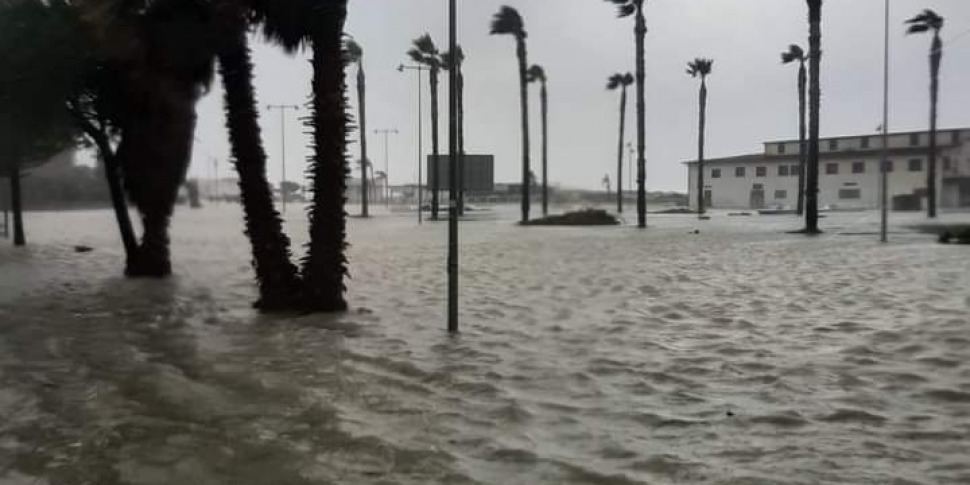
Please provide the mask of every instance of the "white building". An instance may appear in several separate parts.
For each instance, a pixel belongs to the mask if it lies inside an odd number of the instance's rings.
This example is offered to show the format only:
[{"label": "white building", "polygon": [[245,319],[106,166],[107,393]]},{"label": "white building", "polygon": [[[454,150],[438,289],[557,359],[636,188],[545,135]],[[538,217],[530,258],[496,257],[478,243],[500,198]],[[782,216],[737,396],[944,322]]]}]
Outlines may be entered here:
[{"label": "white building", "polygon": [[[772,206],[793,208],[797,205],[799,146],[797,139],[766,142],[762,153],[709,160],[705,161],[705,197],[709,208],[746,208],[755,209]],[[863,135],[820,139],[819,204],[847,208],[875,208],[879,206],[879,161],[882,156],[882,137],[878,135]],[[893,208],[902,209],[909,203],[925,207],[929,132],[905,132],[889,134],[889,195]],[[938,131],[937,182],[939,207],[970,207],[970,128]],[[697,161],[685,162],[689,169],[689,199],[692,206],[696,206],[697,176]]]}]

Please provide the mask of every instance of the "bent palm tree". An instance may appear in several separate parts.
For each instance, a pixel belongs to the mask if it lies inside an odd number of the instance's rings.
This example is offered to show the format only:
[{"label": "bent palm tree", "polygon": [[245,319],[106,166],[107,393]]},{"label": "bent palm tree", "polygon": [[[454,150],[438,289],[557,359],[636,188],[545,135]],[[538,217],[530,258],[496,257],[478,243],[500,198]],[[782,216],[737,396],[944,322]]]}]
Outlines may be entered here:
[{"label": "bent palm tree", "polygon": [[458,145],[457,164],[459,185],[458,190],[458,207],[459,215],[464,215],[464,194],[465,188],[464,184],[465,174],[464,123],[464,78],[462,66],[465,60],[464,51],[458,45],[454,55],[449,51],[442,54],[441,57],[442,64],[444,69],[455,69],[457,76],[456,84],[457,98],[457,139]]},{"label": "bent palm tree", "polygon": [[799,164],[797,200],[797,213],[800,217],[804,212],[805,186],[806,156],[806,92],[807,76],[805,63],[807,59],[803,50],[800,46],[793,44],[789,46],[789,51],[782,53],[782,60],[783,64],[788,64],[794,62],[799,62],[798,83],[799,121]]},{"label": "bent palm tree", "polygon": [[645,37],[647,30],[644,13],[644,0],[605,0],[608,2],[618,6],[619,17],[623,18],[631,16],[635,17],[636,70],[637,118],[637,199],[638,227],[646,228],[646,195],[645,182],[646,178],[645,155]]},{"label": "bent palm tree", "polygon": [[432,220],[439,220],[439,193],[440,189],[439,164],[439,106],[438,97],[439,75],[442,65],[440,53],[429,34],[426,34],[413,41],[413,47],[408,52],[409,57],[415,62],[429,67],[431,96],[432,138],[432,153],[431,184],[432,200],[431,204]]},{"label": "bent palm tree", "polygon": [[921,33],[932,31],[933,37],[930,54],[930,72],[931,82],[930,93],[931,101],[929,155],[927,177],[928,217],[935,218],[937,214],[937,185],[936,180],[937,166],[936,162],[937,154],[937,118],[939,91],[939,75],[943,49],[943,44],[940,36],[940,32],[944,24],[944,19],[932,10],[926,9],[922,13],[905,22],[910,25],[907,30],[907,34]]},{"label": "bent palm tree", "polygon": [[821,232],[818,226],[819,214],[818,200],[819,188],[819,145],[821,88],[820,84],[821,46],[821,32],[822,0],[807,0],[810,31],[809,40],[809,61],[810,79],[809,102],[810,118],[809,127],[807,175],[805,192],[806,204],[806,225],[803,232],[807,234],[817,234]]},{"label": "bent palm tree", "polygon": [[618,144],[617,179],[617,209],[618,213],[623,213],[623,170],[622,172],[624,150],[626,109],[627,101],[627,89],[634,81],[634,76],[630,73],[616,73],[610,77],[607,86],[608,90],[621,90],[620,105],[619,139]]},{"label": "bent palm tree", "polygon": [[712,70],[713,60],[698,58],[688,64],[687,73],[694,78],[700,77],[701,81],[699,96],[699,125],[698,148],[697,202],[698,214],[702,216],[705,212],[704,201],[704,158],[707,96],[706,77],[711,74]]},{"label": "bent palm tree", "polygon": [[491,25],[491,35],[512,35],[515,39],[519,73],[522,139],[522,181],[521,222],[528,222],[530,209],[530,190],[529,186],[530,164],[530,151],[529,128],[527,54],[526,40],[527,34],[524,28],[524,22],[518,11],[508,6],[503,6],[493,19]]},{"label": "bent palm tree", "polygon": [[540,90],[542,138],[542,206],[543,216],[548,216],[548,108],[547,77],[543,67],[536,65],[532,65],[528,72],[528,82],[539,82],[541,87]]},{"label": "bent palm tree", "polygon": [[[346,43],[345,48],[348,63],[356,64],[357,68],[357,73],[358,117],[358,131],[360,139],[360,160],[367,160],[366,102],[366,82],[363,64],[363,51],[359,44],[350,38]],[[361,217],[369,217],[368,209],[367,184],[366,169],[363,163],[361,166]]]}]

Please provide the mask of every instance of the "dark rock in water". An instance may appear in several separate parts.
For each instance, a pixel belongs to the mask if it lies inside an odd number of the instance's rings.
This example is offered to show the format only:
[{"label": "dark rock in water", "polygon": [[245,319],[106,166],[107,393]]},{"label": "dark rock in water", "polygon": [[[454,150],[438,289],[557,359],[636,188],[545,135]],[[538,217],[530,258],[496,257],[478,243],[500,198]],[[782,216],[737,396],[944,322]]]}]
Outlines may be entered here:
[{"label": "dark rock in water", "polygon": [[603,210],[593,209],[587,209],[579,211],[566,213],[561,215],[555,215],[533,220],[523,223],[523,225],[548,226],[592,226],[617,225],[621,223],[616,217]]},{"label": "dark rock in water", "polygon": [[93,248],[88,246],[80,245],[76,245],[73,250],[77,253],[85,253],[92,252]]},{"label": "dark rock in water", "polygon": [[700,231],[697,229],[696,229],[691,233],[694,234],[700,234]]}]

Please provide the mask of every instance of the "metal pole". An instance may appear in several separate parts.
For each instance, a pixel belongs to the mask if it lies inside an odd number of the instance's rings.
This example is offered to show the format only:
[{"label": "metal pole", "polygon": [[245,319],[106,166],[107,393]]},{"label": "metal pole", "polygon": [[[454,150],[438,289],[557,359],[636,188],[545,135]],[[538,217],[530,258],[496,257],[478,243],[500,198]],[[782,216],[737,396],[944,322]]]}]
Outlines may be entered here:
[{"label": "metal pole", "polygon": [[628,171],[627,173],[631,175],[628,176],[629,182],[628,181],[630,191],[634,191],[634,177],[632,176],[633,158],[635,153],[635,149],[633,148],[632,143],[627,143],[629,153],[628,164]]},{"label": "metal pole", "polygon": [[423,148],[423,105],[422,82],[422,70],[418,68],[418,154],[417,158],[418,166],[418,179],[417,183],[418,197],[418,219],[419,225],[423,223],[423,197],[422,174],[423,170],[422,166]]},{"label": "metal pole", "polygon": [[[447,266],[448,274],[448,332],[453,333],[458,332],[459,325],[458,318],[458,235],[458,208],[457,204],[458,178],[457,161],[459,157],[458,151],[457,128],[457,70],[453,64],[449,68],[449,135],[450,157],[449,176],[450,180],[449,189],[449,245]],[[457,11],[456,0],[449,0],[449,52],[457,53]],[[454,64],[456,56],[451,56]]]},{"label": "metal pole", "polygon": [[295,105],[268,105],[266,109],[271,110],[275,109],[280,111],[281,133],[281,181],[280,186],[281,210],[285,215],[286,209],[286,192],[285,188],[286,178],[285,141],[285,114],[287,109],[291,109],[295,111],[299,111],[299,106]]},{"label": "metal pole", "polygon": [[889,159],[888,134],[889,127],[888,123],[889,85],[889,54],[890,38],[889,34],[890,20],[889,0],[885,0],[885,32],[884,63],[884,93],[882,145],[882,163],[880,164],[881,208],[881,217],[880,240],[882,243],[888,242],[888,205],[889,201],[888,192],[888,157]]}]

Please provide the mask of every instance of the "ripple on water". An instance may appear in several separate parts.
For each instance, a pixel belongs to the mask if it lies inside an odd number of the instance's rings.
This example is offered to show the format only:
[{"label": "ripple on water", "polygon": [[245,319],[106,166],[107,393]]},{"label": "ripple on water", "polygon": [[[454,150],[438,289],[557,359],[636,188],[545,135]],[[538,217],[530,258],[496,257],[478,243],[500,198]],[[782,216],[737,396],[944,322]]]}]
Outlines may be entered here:
[{"label": "ripple on water", "polygon": [[817,420],[830,423],[853,423],[874,426],[883,426],[888,420],[886,417],[857,409],[843,408],[838,409],[831,413],[816,417]]}]

